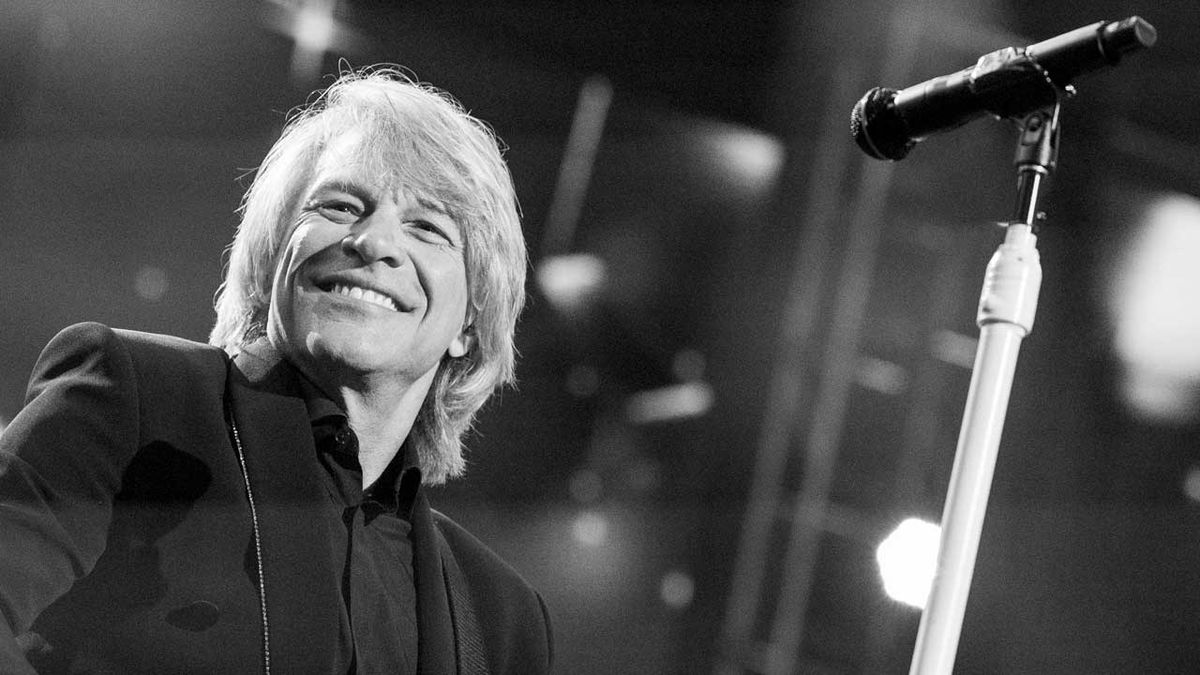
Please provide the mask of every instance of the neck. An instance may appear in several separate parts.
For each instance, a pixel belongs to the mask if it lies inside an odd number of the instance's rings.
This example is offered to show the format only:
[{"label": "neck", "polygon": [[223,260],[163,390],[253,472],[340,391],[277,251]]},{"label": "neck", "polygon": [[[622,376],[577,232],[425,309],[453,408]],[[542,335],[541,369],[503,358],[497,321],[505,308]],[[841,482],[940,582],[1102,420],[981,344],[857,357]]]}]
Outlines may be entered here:
[{"label": "neck", "polygon": [[[437,371],[436,367],[411,383],[394,377],[374,376],[358,376],[344,372],[315,369],[297,359],[287,359],[328,396],[341,404],[347,414],[348,422],[359,440],[359,459],[365,488],[377,479],[399,451],[409,434]],[[265,339],[241,348],[238,357],[252,372],[265,373],[284,355]]]},{"label": "neck", "polygon": [[349,424],[357,436],[359,446],[358,457],[362,472],[364,488],[371,485],[394,458],[408,436],[436,371],[432,370],[419,380],[406,386],[387,383],[369,387],[344,385],[337,387],[336,393],[346,411]]}]

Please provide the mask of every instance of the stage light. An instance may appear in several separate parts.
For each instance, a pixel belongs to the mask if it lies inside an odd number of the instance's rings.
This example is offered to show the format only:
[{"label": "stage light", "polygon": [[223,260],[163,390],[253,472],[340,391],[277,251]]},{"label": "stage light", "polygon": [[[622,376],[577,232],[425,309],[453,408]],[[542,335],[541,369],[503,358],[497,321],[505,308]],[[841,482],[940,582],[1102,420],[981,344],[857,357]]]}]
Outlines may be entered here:
[{"label": "stage light", "polygon": [[168,289],[169,283],[166,271],[159,267],[153,266],[143,266],[138,272],[135,278],[134,285],[135,293],[141,298],[149,302],[156,302],[164,296]]},{"label": "stage light", "polygon": [[1200,466],[1192,466],[1185,473],[1182,485],[1183,490],[1186,496],[1193,501],[1200,502]]},{"label": "stage light", "polygon": [[775,137],[748,128],[717,122],[706,122],[695,124],[694,146],[709,166],[720,173],[726,186],[748,196],[759,196],[767,193],[773,186],[781,170],[785,155],[784,144]]},{"label": "stage light", "polygon": [[326,54],[330,52],[354,53],[364,45],[364,37],[336,19],[338,0],[268,0],[265,6],[265,22],[272,29],[292,39],[294,43],[292,55],[291,74],[294,81],[307,85],[320,77]]},{"label": "stage light", "polygon": [[859,359],[855,376],[857,383],[867,389],[888,395],[899,395],[908,387],[910,378],[908,372],[900,365],[880,359],[864,356]]},{"label": "stage light", "polygon": [[973,369],[978,346],[978,338],[947,330],[938,330],[932,335],[930,349],[935,358],[943,362],[969,370]]},{"label": "stage light", "polygon": [[537,269],[536,274],[539,287],[542,293],[557,310],[569,313],[585,308],[597,298],[607,282],[607,270],[604,262],[594,255],[581,253],[551,256],[542,260]]},{"label": "stage light", "polygon": [[660,597],[665,604],[672,609],[680,610],[689,607],[694,597],[694,579],[688,574],[678,570],[672,570],[664,574],[660,583]]},{"label": "stage light", "polygon": [[1200,266],[1195,262],[1200,256],[1200,200],[1181,194],[1162,197],[1148,204],[1138,235],[1126,249],[1115,273],[1112,288],[1111,306],[1116,326],[1114,346],[1122,362],[1121,396],[1135,413],[1150,420],[1181,423],[1196,419],[1200,414],[1200,304],[1196,299],[1200,284]]},{"label": "stage light", "polygon": [[902,522],[878,547],[876,556],[885,590],[891,599],[919,608],[924,608],[934,577],[940,537],[940,526],[915,518],[909,518]]},{"label": "stage light", "polygon": [[575,540],[586,547],[597,547],[606,542],[608,532],[608,520],[601,515],[592,511],[585,511],[576,517],[572,529]]},{"label": "stage light", "polygon": [[293,34],[297,47],[307,51],[323,53],[331,46],[335,30],[335,25],[332,13],[333,9],[329,3],[304,4],[296,13],[293,28]]},{"label": "stage light", "polygon": [[646,424],[679,421],[699,417],[707,413],[714,403],[715,395],[712,387],[708,383],[696,381],[670,385],[654,389],[637,392],[629,396],[625,406],[626,419],[635,424]]}]

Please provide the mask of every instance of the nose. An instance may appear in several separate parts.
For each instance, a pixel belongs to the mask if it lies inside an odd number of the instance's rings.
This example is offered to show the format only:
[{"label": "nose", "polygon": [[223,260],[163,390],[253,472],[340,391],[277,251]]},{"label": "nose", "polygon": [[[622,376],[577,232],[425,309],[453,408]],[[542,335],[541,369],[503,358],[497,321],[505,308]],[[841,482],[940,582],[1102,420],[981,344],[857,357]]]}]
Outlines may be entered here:
[{"label": "nose", "polygon": [[397,229],[388,225],[380,214],[376,213],[358,222],[342,240],[341,245],[343,252],[357,257],[367,264],[382,262],[391,267],[401,267],[407,257],[407,252],[397,235]]}]

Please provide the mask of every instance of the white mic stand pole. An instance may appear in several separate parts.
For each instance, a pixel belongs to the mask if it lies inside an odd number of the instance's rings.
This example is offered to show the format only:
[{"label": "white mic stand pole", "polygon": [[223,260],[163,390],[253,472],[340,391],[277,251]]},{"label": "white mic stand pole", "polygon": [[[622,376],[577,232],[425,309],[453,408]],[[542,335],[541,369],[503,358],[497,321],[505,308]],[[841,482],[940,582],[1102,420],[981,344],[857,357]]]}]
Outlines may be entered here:
[{"label": "white mic stand pole", "polygon": [[1014,219],[1006,225],[1006,237],[988,264],[977,315],[980,337],[941,525],[942,529],[936,574],[919,628],[910,675],[949,675],[953,668],[1020,345],[1023,338],[1032,330],[1041,279],[1041,270],[1034,231],[1037,221],[1045,216],[1037,209],[1043,181],[1054,167],[1057,151],[1058,104],[1023,118],[1017,150],[1018,196]]}]

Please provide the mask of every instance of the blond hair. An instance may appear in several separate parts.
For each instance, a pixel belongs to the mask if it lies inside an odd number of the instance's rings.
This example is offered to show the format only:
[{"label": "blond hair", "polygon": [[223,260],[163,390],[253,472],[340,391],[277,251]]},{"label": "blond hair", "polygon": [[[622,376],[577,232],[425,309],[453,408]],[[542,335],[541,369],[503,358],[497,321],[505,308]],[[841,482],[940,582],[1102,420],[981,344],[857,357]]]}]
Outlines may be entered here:
[{"label": "blond hair", "polygon": [[436,484],[461,474],[466,466],[461,443],[477,412],[497,388],[514,380],[514,327],[523,305],[527,257],[511,175],[502,157],[503,147],[489,126],[468,114],[455,99],[393,67],[349,71],[291,116],[280,137],[266,155],[241,203],[241,222],[230,248],[227,272],[215,299],[217,319],[208,341],[232,353],[265,336],[273,276],[281,248],[291,235],[292,217],[321,152],[335,137],[352,130],[363,133],[370,156],[363,159],[385,180],[443,204],[464,233],[472,347],[465,357],[443,359],[407,441],[415,444],[425,483]]}]

